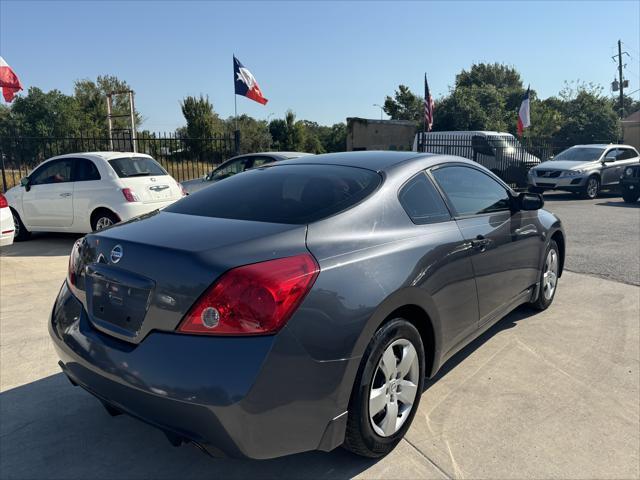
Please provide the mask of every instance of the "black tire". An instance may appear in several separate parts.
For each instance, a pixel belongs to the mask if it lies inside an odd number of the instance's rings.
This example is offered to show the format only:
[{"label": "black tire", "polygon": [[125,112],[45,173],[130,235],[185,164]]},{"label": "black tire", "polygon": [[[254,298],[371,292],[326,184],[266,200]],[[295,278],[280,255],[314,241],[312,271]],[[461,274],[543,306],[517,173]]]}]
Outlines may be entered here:
[{"label": "black tire", "polygon": [[27,230],[21,219],[19,215],[15,210],[11,209],[12,217],[13,215],[14,229],[14,241],[23,241],[28,240],[31,236],[31,232]]},{"label": "black tire", "polygon": [[[532,308],[536,310],[542,311],[548,308],[552,303],[557,291],[557,283],[560,271],[561,262],[559,249],[555,241],[551,239],[545,251],[542,268],[540,273],[539,282],[539,286],[536,299],[531,301],[528,305]],[[545,274],[547,266],[547,259],[551,250],[555,251],[557,262],[556,282],[553,290],[549,298],[545,294]]]},{"label": "black tire", "polygon": [[[93,231],[102,230],[100,229],[106,228],[119,222],[121,220],[114,213],[106,209],[100,209],[92,214],[91,221],[91,226]],[[109,226],[104,224],[109,223]]]},{"label": "black tire", "polygon": [[[350,401],[346,432],[343,447],[351,452],[364,457],[375,458],[381,457],[389,453],[400,441],[410,426],[418,408],[424,385],[425,373],[425,356],[423,344],[418,330],[409,322],[400,318],[396,318],[382,325],[376,333],[365,351],[355,382]],[[386,437],[378,435],[374,430],[369,415],[369,395],[373,382],[377,379],[376,374],[380,374],[378,368],[383,354],[391,344],[399,340],[408,340],[413,346],[417,354],[418,363],[417,390],[413,403],[402,426],[394,433]],[[403,404],[396,399],[397,404]]]},{"label": "black tire", "polygon": [[601,183],[600,185],[600,180],[597,175],[593,175],[588,178],[586,183],[581,193],[583,198],[588,199],[596,199],[600,192]]},{"label": "black tire", "polygon": [[622,197],[625,203],[633,203],[637,202],[640,197],[640,191],[635,190],[630,190],[626,188],[622,188]]}]

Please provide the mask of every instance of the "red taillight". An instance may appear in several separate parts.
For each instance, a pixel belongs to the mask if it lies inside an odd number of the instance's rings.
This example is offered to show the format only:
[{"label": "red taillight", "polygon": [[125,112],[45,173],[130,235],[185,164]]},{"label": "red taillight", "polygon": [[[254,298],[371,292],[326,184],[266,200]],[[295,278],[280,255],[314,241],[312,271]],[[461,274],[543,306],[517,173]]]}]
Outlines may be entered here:
[{"label": "red taillight", "polygon": [[0,195],[0,208],[4,208],[8,207],[8,202],[4,195],[1,192]]},{"label": "red taillight", "polygon": [[277,259],[235,268],[222,275],[200,298],[191,308],[179,326],[178,331],[182,333],[222,335],[244,335],[271,334],[282,328],[310,290],[319,272],[319,268],[314,258],[309,253],[295,256]]},{"label": "red taillight", "polygon": [[139,197],[137,195],[132,189],[128,188],[125,188],[121,190],[125,198],[128,202],[136,202],[140,201]]}]

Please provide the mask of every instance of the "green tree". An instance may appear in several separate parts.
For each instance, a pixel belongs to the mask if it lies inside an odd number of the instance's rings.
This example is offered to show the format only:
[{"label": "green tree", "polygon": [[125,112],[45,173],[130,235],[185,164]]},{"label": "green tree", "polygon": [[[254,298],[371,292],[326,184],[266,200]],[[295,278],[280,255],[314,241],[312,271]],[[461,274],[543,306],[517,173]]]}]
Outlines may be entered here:
[{"label": "green tree", "polygon": [[424,101],[423,97],[417,96],[405,85],[399,85],[398,90],[396,90],[393,97],[387,96],[385,99],[383,109],[388,116],[393,120],[410,120],[418,122],[422,120]]},{"label": "green tree", "polygon": [[[268,123],[264,120],[257,120],[250,116],[243,114],[237,118],[238,129],[240,130],[240,150],[244,153],[266,151],[271,148],[272,141],[272,137],[270,132]],[[229,117],[225,122],[227,131],[231,132],[235,131],[236,125],[236,121],[235,117]]]},{"label": "green tree", "polygon": [[[103,75],[97,77],[96,81],[88,79],[76,80],[74,87],[74,96],[78,103],[82,116],[83,132],[108,137],[107,104],[107,94],[114,92],[121,92],[132,90],[128,83],[111,75]],[[119,115],[129,114],[129,100],[128,95],[113,95],[112,100],[112,114]],[[130,117],[112,118],[113,128],[117,130],[130,130]],[[137,131],[143,122],[143,118],[137,109],[134,110]]]},{"label": "green tree", "polygon": [[213,106],[208,97],[200,96],[198,97],[186,96],[181,103],[181,109],[186,121],[186,134],[187,138],[186,143],[187,147],[192,154],[202,161],[207,160],[211,161],[219,159],[215,158],[215,146],[210,139],[220,135],[224,130],[224,125],[222,121],[214,110]]},{"label": "green tree", "polygon": [[274,141],[273,145],[275,149],[283,151],[304,151],[307,146],[313,145],[313,143],[308,143],[306,129],[304,121],[296,121],[296,116],[293,111],[288,110],[285,115],[285,119],[275,119],[270,122],[269,126],[269,130]]}]

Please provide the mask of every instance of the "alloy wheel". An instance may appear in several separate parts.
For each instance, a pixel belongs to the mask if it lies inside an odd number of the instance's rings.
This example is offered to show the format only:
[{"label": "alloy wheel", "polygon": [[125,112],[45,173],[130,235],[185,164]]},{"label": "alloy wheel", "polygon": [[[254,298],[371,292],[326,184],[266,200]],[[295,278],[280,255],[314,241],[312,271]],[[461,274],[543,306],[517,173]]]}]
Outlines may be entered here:
[{"label": "alloy wheel", "polygon": [[550,300],[552,298],[556,288],[558,271],[558,254],[554,249],[550,249],[545,260],[545,269],[543,275],[543,293],[546,300]]},{"label": "alloy wheel", "polygon": [[111,219],[107,217],[101,217],[97,220],[96,225],[96,231],[98,231],[114,224],[112,220],[113,219]]},{"label": "alloy wheel", "polygon": [[595,178],[591,178],[588,180],[587,187],[587,194],[590,198],[594,198],[597,196],[598,190],[598,180]]},{"label": "alloy wheel", "polygon": [[388,437],[396,433],[402,426],[410,415],[416,398],[419,381],[419,361],[417,352],[413,344],[408,339],[399,339],[392,343],[385,349],[374,374],[369,393],[369,416],[372,428],[380,437]]},{"label": "alloy wheel", "polygon": [[20,222],[16,216],[16,214],[14,213],[12,213],[13,220],[14,226],[14,239],[15,239],[19,236],[20,232]]}]

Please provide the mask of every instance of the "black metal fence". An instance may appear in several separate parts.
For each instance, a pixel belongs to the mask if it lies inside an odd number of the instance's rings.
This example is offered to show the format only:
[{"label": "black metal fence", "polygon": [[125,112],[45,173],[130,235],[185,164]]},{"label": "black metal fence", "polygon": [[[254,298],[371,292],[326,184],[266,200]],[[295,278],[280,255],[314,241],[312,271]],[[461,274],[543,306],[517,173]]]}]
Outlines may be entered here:
[{"label": "black metal fence", "polygon": [[526,187],[528,170],[537,164],[550,158],[569,146],[540,139],[525,138],[521,141],[511,135],[463,132],[449,132],[445,133],[431,132],[425,135],[419,134],[417,142],[417,150],[425,152],[460,156],[477,162],[495,173],[507,183],[515,187]]},{"label": "black metal fence", "polygon": [[10,137],[0,137],[0,164],[2,176],[2,187],[4,191],[19,183],[21,178],[27,175],[31,170],[45,159],[58,155],[79,152],[104,151],[133,151],[135,142],[137,152],[152,155],[178,182],[199,177],[211,171],[217,165],[235,154],[238,140],[232,133],[210,138],[183,138],[171,133],[141,134],[133,140],[127,133],[115,138],[109,138],[105,136],[90,136],[82,135],[75,137],[60,138],[48,137],[27,137],[16,134]]}]

